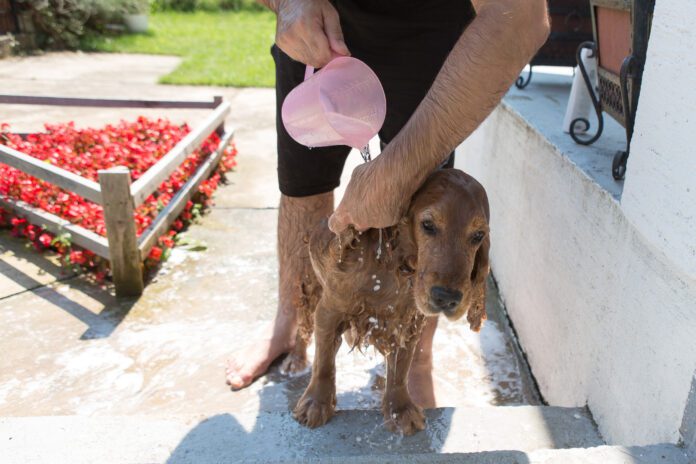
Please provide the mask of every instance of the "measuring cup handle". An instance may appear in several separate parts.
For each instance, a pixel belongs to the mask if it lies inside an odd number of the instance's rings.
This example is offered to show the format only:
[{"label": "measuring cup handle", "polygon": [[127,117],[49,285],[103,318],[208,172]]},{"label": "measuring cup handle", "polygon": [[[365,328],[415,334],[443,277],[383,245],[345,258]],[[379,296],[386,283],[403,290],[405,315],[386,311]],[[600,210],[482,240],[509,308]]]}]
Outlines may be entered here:
[{"label": "measuring cup handle", "polygon": [[[307,65],[305,71],[304,80],[306,80],[314,74],[315,69],[313,66]],[[336,58],[342,57],[345,55],[341,55],[332,50],[332,52],[331,50],[332,56],[331,60],[335,59]]]},{"label": "measuring cup handle", "polygon": [[315,69],[313,66],[307,65],[306,68],[304,78],[304,80],[306,80],[313,75]]}]

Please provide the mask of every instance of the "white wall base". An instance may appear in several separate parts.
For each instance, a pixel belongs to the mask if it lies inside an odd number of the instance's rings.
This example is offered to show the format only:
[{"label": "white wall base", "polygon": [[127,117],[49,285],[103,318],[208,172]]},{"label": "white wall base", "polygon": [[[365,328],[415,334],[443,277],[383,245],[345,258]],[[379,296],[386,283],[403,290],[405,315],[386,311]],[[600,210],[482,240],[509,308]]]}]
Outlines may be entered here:
[{"label": "white wall base", "polygon": [[[458,150],[458,167],[474,175],[487,189],[491,204],[492,266],[511,318],[544,397],[551,405],[576,406],[588,404],[609,444],[637,445],[677,441],[696,361],[696,282],[642,236],[626,218],[618,201],[512,108],[515,99],[508,98]],[[531,95],[534,90],[527,91],[528,97],[538,99],[539,112],[549,111],[542,95]],[[560,127],[544,127],[544,131],[561,131]]]}]

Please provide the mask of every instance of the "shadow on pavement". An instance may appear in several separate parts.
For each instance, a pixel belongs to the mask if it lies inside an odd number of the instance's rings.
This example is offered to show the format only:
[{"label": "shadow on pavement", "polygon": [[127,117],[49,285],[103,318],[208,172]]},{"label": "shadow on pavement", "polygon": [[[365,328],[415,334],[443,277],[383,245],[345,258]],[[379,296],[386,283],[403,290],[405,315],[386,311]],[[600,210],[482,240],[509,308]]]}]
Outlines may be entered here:
[{"label": "shadow on pavement", "polygon": [[[0,273],[31,291],[35,295],[66,312],[88,326],[87,330],[80,336],[81,340],[104,338],[108,337],[122,321],[138,299],[118,299],[108,290],[89,282],[78,276],[60,282],[69,286],[71,290],[83,293],[99,303],[103,308],[100,313],[96,313],[73,299],[66,293],[60,292],[50,285],[45,285],[19,269],[4,261],[0,261]],[[34,263],[48,272],[53,272],[55,265],[44,259],[37,259]]]},{"label": "shadow on pavement", "polygon": [[403,437],[387,431],[382,425],[382,417],[380,411],[341,411],[325,426],[312,430],[301,426],[295,422],[290,413],[260,413],[253,424],[247,424],[230,414],[215,415],[201,422],[188,433],[173,452],[167,462],[171,464],[188,463],[259,461],[274,461],[288,459],[300,459],[338,457],[438,453],[449,431],[450,410],[428,410],[428,429],[410,437]]},{"label": "shadow on pavement", "polygon": [[[191,463],[256,461],[263,462],[285,460],[325,459],[335,457],[418,454],[439,453],[449,433],[453,408],[427,410],[427,429],[408,438],[389,432],[384,426],[381,412],[377,410],[363,410],[339,411],[325,426],[312,430],[298,424],[289,412],[260,412],[255,415],[218,414],[202,421],[187,433],[167,460],[168,464]],[[268,410],[266,396],[271,401],[277,401],[277,392],[273,391],[273,384],[260,390],[261,400],[258,411]]]},{"label": "shadow on pavement", "polygon": [[[27,248],[24,242],[12,236],[6,231],[0,231],[0,254],[3,258],[0,262],[0,273],[19,286],[18,290],[19,292],[33,289],[46,284],[46,282],[40,282],[33,276],[27,274],[24,269],[17,268],[15,265],[19,265],[23,262],[33,268],[38,273],[37,277],[50,278],[50,281],[64,280],[72,277],[76,275],[72,270],[67,270],[59,264],[45,255],[37,253],[33,248]],[[4,292],[0,295],[4,298],[17,293],[8,293]],[[4,259],[8,254],[11,259]]]}]

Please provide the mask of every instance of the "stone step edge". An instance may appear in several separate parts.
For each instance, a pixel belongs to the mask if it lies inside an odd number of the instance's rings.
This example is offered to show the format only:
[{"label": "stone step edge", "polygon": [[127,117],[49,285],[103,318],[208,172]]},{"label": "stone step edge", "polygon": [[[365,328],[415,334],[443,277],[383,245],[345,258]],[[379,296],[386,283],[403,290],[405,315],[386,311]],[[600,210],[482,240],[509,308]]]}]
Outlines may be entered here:
[{"label": "stone step edge", "polygon": [[[255,461],[247,461],[247,464],[261,464],[262,462],[270,464],[375,464],[399,462],[406,464],[444,464],[448,463],[467,464],[634,464],[638,463],[653,464],[696,464],[696,457],[680,446],[666,443],[646,446],[618,446],[604,445],[595,447],[548,450],[539,450],[528,453],[512,450],[486,451],[467,453],[399,455],[362,456],[280,460],[276,461],[261,460]],[[184,463],[189,462],[184,460],[173,460],[174,463]]]},{"label": "stone step edge", "polygon": [[403,456],[445,453],[467,453],[508,450],[526,453],[543,449],[566,448],[586,448],[604,444],[586,408],[565,408],[545,406],[439,408],[427,411],[427,430],[406,438],[386,431],[380,411],[371,410],[339,411],[326,426],[311,430],[300,426],[288,412],[245,414],[220,413],[209,417],[178,416],[65,416],[9,417],[0,418],[0,456],[4,457],[3,462],[68,462],[72,464],[84,462],[161,462],[182,459],[186,462],[264,461],[359,456],[398,455]]}]

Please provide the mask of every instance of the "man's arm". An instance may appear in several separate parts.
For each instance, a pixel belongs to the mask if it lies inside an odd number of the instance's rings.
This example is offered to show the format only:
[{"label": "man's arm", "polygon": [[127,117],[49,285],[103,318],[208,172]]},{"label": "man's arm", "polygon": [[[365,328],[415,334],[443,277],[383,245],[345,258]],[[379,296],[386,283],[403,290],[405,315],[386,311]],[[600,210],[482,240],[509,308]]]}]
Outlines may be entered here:
[{"label": "man's arm", "polygon": [[472,133],[493,110],[523,68],[547,38],[549,29],[545,0],[473,0],[477,15],[454,46],[428,93],[401,131],[374,161],[356,168],[341,203],[328,223],[333,232],[341,232],[351,224],[359,230],[393,225],[403,216],[411,197],[429,174],[440,165],[451,151]]}]

